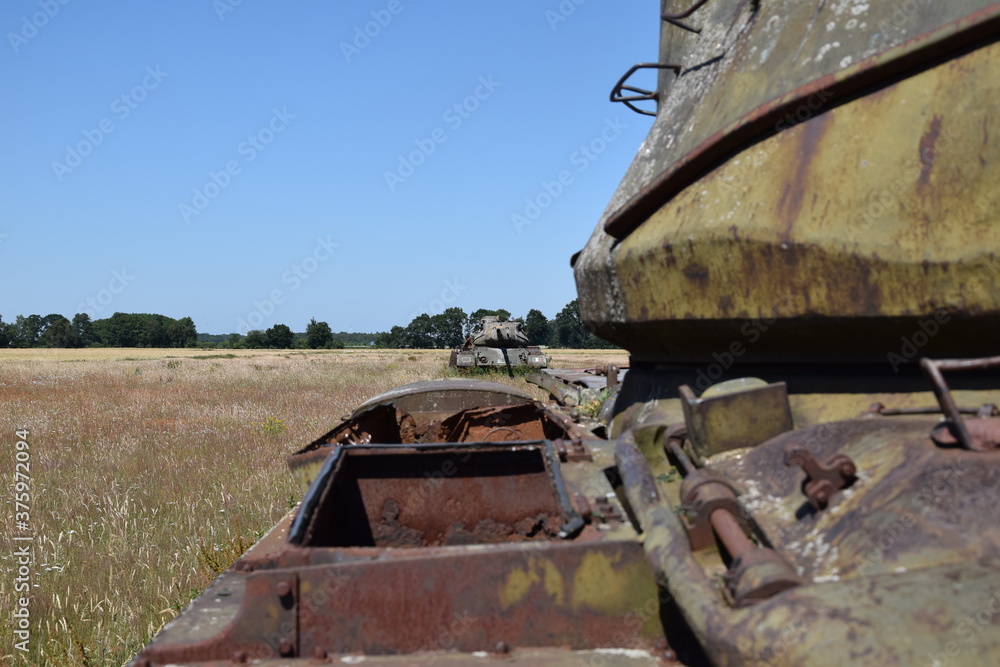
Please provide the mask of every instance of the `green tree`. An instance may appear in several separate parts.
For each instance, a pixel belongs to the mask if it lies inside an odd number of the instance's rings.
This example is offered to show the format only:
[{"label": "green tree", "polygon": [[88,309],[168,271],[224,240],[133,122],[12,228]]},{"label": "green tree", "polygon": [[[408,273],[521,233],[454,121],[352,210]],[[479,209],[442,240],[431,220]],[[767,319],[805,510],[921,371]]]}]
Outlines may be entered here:
[{"label": "green tree", "polygon": [[157,317],[140,317],[136,319],[140,324],[141,332],[137,344],[143,347],[169,347],[169,331],[163,320]]},{"label": "green tree", "polygon": [[425,313],[414,318],[406,328],[406,333],[404,337],[404,347],[411,348],[430,348],[434,347],[433,324],[430,316]]},{"label": "green tree", "polygon": [[552,333],[553,343],[556,347],[571,348],[581,348],[584,340],[586,331],[583,326],[579,312],[578,301],[574,299],[561,310],[556,316]]},{"label": "green tree", "polygon": [[184,317],[171,323],[169,327],[169,338],[171,347],[192,347],[196,345],[197,341],[197,334],[196,327],[193,321],[190,317]]},{"label": "green tree", "polygon": [[452,307],[447,309],[442,313],[435,315],[431,318],[432,330],[432,336],[435,346],[441,348],[452,348],[461,346],[464,340],[464,326],[467,319],[466,313],[460,307]]},{"label": "green tree", "polygon": [[375,347],[383,349],[398,349],[404,347],[405,343],[406,331],[404,327],[396,325],[391,328],[389,332],[382,332],[377,334],[375,338]]},{"label": "green tree", "polygon": [[287,349],[291,347],[294,341],[294,334],[286,324],[276,324],[265,332],[265,335],[268,347],[279,349]]},{"label": "green tree", "polygon": [[9,346],[9,341],[7,329],[9,325],[5,324],[2,320],[2,316],[0,316],[0,348],[5,348]]},{"label": "green tree", "polygon": [[93,326],[88,314],[84,313],[77,313],[72,320],[73,334],[73,347],[86,347],[92,344],[94,340]]},{"label": "green tree", "polygon": [[231,348],[236,349],[240,347],[241,343],[241,336],[237,333],[230,333],[228,341]]},{"label": "green tree", "polygon": [[111,347],[165,347],[170,345],[164,321],[170,319],[160,315],[115,312],[110,318],[95,321],[92,326],[96,335],[104,345]]},{"label": "green tree", "polygon": [[552,326],[550,344],[558,347],[575,348],[586,348],[591,349],[596,348],[613,349],[615,346],[591,333],[583,323],[579,309],[578,301],[574,299],[557,315]]},{"label": "green tree", "polygon": [[305,331],[308,348],[316,349],[326,347],[333,339],[332,330],[327,322],[318,322],[312,317]]},{"label": "green tree", "polygon": [[532,345],[539,345],[546,344],[550,337],[551,331],[549,323],[547,319],[542,312],[536,309],[530,309],[525,317],[524,328],[529,340]]},{"label": "green tree", "polygon": [[37,346],[42,347],[50,347],[63,348],[74,347],[74,343],[75,333],[72,324],[68,319],[61,315],[51,315],[44,318],[46,325],[38,339]]},{"label": "green tree", "polygon": [[267,347],[268,343],[267,338],[264,331],[258,330],[250,330],[247,333],[243,341],[243,346],[248,349],[259,349]]},{"label": "green tree", "polygon": [[20,315],[16,316],[15,322],[8,327],[8,334],[11,346],[21,348],[28,348],[35,347],[40,336],[44,326],[42,317],[36,314],[33,314],[26,317]]}]

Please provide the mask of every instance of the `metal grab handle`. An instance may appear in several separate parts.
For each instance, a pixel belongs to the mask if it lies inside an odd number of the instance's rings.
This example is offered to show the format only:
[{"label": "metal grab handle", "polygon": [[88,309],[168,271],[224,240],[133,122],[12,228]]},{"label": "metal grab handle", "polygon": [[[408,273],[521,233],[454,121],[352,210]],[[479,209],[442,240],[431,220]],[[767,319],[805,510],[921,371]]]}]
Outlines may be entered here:
[{"label": "metal grab handle", "polygon": [[[642,63],[632,66],[618,81],[613,88],[610,95],[610,101],[623,103],[632,110],[641,114],[655,117],[657,113],[644,110],[635,106],[632,102],[652,100],[659,102],[659,91],[653,91],[626,85],[626,81],[639,69],[672,69],[678,76],[682,68],[680,64]],[[624,95],[622,91],[627,91],[636,95]]]},{"label": "metal grab handle", "polygon": [[974,359],[960,360],[933,360],[925,357],[920,360],[920,367],[931,381],[934,393],[937,398],[943,412],[954,429],[954,436],[965,450],[982,451],[981,447],[977,446],[970,435],[960,410],[956,404],[942,375],[942,371],[981,370],[989,368],[1000,367],[1000,356]]},{"label": "metal grab handle", "polygon": [[674,14],[666,13],[661,14],[661,19],[666,22],[688,31],[700,34],[701,30],[683,22],[680,20],[688,17],[708,2],[708,0],[699,0],[686,10]]}]

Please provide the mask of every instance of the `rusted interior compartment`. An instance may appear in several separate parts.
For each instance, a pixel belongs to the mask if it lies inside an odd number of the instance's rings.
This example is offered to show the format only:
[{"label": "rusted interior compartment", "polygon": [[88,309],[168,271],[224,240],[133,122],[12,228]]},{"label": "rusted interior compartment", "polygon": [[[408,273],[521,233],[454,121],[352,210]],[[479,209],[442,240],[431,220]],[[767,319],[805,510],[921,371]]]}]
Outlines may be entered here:
[{"label": "rusted interior compartment", "polygon": [[566,519],[541,449],[528,449],[419,452],[346,452],[314,512],[310,534],[302,546],[325,547],[411,547],[484,544],[555,538]]},{"label": "rusted interior compartment", "polygon": [[440,421],[424,421],[389,405],[381,405],[353,418],[343,426],[314,443],[313,447],[336,443],[400,443],[405,444],[447,442],[472,442],[549,439],[565,437],[565,429],[555,421],[536,403],[528,403],[523,405],[473,408],[455,413]]}]

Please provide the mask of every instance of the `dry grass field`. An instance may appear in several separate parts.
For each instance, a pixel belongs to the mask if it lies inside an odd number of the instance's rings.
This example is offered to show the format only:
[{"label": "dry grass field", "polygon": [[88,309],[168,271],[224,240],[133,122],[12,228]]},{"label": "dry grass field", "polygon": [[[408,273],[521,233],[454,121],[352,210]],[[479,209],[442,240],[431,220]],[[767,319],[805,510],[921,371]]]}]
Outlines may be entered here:
[{"label": "dry grass field", "polygon": [[[283,457],[330,429],[363,400],[399,384],[456,375],[446,367],[447,350],[369,351],[227,351],[132,349],[0,350],[0,433],[4,510],[0,515],[0,606],[6,619],[24,593],[16,592],[19,548],[31,543],[29,653],[16,650],[13,622],[0,626],[0,661],[4,665],[122,665],[211,581],[215,574],[287,512],[297,499]],[[17,430],[28,429],[30,478],[29,531],[18,529],[14,502]],[[628,358],[621,352],[548,350],[553,367],[583,368],[610,361],[624,366]],[[530,387],[519,378],[511,380],[499,374],[489,379]],[[34,535],[30,543],[13,538]]]}]

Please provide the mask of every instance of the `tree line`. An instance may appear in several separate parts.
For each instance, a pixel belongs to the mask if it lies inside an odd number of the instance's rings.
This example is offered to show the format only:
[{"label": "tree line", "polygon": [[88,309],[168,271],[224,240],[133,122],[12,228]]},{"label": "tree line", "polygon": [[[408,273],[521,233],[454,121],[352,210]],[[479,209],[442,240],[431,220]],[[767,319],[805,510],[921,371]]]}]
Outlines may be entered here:
[{"label": "tree line", "polygon": [[343,349],[345,345],[384,348],[458,348],[484,316],[496,316],[502,321],[516,320],[522,322],[530,344],[569,348],[610,348],[614,346],[590,333],[581,320],[577,300],[572,300],[551,321],[538,309],[530,309],[524,317],[515,318],[505,309],[479,309],[468,314],[461,308],[453,307],[435,315],[421,314],[405,326],[393,326],[388,332],[372,333],[342,332],[334,335],[329,323],[312,318],[303,333],[295,333],[286,324],[277,324],[265,330],[250,330],[243,335],[236,333],[217,335],[198,333],[191,317],[176,319],[157,314],[114,313],[111,317],[92,321],[86,313],[76,314],[71,320],[59,314],[17,316],[14,322],[4,323],[0,316],[0,347],[30,348],[35,347],[188,347],[242,349]]},{"label": "tree line", "polygon": [[[504,309],[479,309],[467,315],[462,308],[453,307],[435,315],[422,314],[416,317],[406,326],[393,326],[389,332],[379,333],[375,338],[375,347],[386,348],[452,348],[459,347],[484,316],[496,316],[502,321],[512,321],[511,313]],[[514,319],[523,323],[530,345],[546,345],[552,347],[575,348],[611,348],[616,347],[592,334],[584,325],[580,315],[578,301],[573,299],[551,321],[538,309],[530,309],[525,316]]]},{"label": "tree line", "polygon": [[190,317],[175,319],[157,314],[136,314],[116,313],[108,318],[91,321],[89,315],[79,312],[71,320],[60,314],[17,316],[14,322],[4,323],[0,316],[0,347],[32,348],[37,347],[79,348],[86,347],[186,347],[194,345],[197,341],[196,327]]}]

